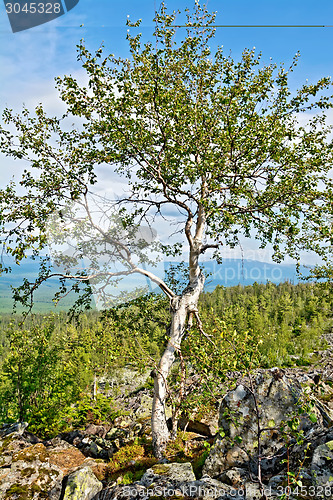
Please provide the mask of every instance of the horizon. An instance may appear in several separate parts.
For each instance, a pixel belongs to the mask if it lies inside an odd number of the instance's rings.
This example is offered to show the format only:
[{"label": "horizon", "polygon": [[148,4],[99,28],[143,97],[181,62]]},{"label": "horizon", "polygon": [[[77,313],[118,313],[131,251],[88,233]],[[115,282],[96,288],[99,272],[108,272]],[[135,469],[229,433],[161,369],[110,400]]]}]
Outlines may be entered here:
[{"label": "horizon", "polygon": [[[202,270],[210,274],[206,278],[204,292],[211,293],[218,286],[229,288],[237,286],[253,286],[254,283],[263,284],[271,283],[277,286],[287,282],[293,285],[302,284],[302,279],[297,275],[295,265],[291,264],[281,264],[234,258],[236,259],[223,259],[222,265],[210,260],[202,262]],[[10,312],[12,305],[10,285],[17,286],[21,283],[23,277],[34,278],[37,274],[37,265],[36,260],[26,259],[21,266],[13,266],[13,273],[4,273],[0,282],[0,314]],[[58,289],[57,279],[53,278],[44,283],[38,291],[37,289],[34,311],[67,311],[73,302],[71,295],[60,301],[57,307],[52,304],[52,297]],[[169,266],[180,262],[172,261],[163,261],[158,273],[164,280]],[[137,284],[141,287],[145,286],[147,293],[160,293],[160,289],[151,285],[148,281],[142,280]],[[119,288],[119,292],[129,293],[133,287],[133,281]],[[303,276],[307,276],[308,267],[301,266],[300,270]],[[94,305],[92,309],[99,309],[96,305],[95,294],[93,294]],[[30,264],[36,263],[35,270]]]}]

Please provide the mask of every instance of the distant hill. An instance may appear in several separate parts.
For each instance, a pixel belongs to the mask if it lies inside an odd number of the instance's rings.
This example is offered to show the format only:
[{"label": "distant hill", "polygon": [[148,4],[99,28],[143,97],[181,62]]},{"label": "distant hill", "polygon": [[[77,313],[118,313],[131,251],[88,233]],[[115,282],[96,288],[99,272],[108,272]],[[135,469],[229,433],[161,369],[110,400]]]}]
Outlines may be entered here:
[{"label": "distant hill", "polygon": [[[254,282],[261,283],[271,282],[276,284],[287,281],[295,284],[299,282],[294,265],[268,263],[250,260],[232,259],[224,259],[222,265],[212,261],[203,262],[202,266],[205,272],[209,275],[206,280],[205,291],[212,291],[219,285],[227,287],[240,284],[244,286],[253,284]],[[23,278],[27,278],[32,281],[37,277],[38,273],[39,264],[38,260],[27,259],[18,266],[12,263],[12,272],[9,274],[2,274],[0,277],[0,313],[10,312],[13,304],[11,286],[16,287],[23,283]],[[52,299],[58,288],[56,279],[52,279],[43,284],[36,293],[34,312],[41,312],[67,310],[74,302],[77,298],[77,294],[70,294],[60,302],[55,309]],[[171,262],[164,262],[164,265],[158,266],[159,274],[170,267]],[[303,267],[301,270],[304,275],[308,274],[308,269]],[[9,266],[9,260],[4,262]],[[149,285],[148,289],[153,290]]]},{"label": "distant hill", "polygon": [[[21,262],[19,266],[12,262],[7,257],[4,262],[13,269],[11,273],[4,273],[0,275],[0,313],[7,313],[12,311],[13,304],[12,295],[12,287],[17,287],[23,283],[23,279],[26,278],[30,281],[34,281],[38,277],[39,264],[38,260],[27,259]],[[68,310],[77,298],[77,294],[69,295],[60,301],[56,308],[51,300],[58,289],[58,281],[55,279],[50,279],[39,287],[39,288],[35,293],[35,301],[34,312],[44,313],[42,312]],[[18,305],[17,308],[18,312],[23,309]]]},{"label": "distant hill", "polygon": [[[203,263],[203,267],[206,272],[212,274],[207,279],[205,289],[207,291],[212,291],[218,284],[226,287],[233,286],[240,284],[244,286],[251,285],[255,282],[260,283],[264,283],[271,282],[276,284],[288,281],[294,284],[299,283],[300,279],[296,272],[295,265],[270,263],[252,260],[230,259],[224,259],[222,264],[218,264],[212,261]],[[301,274],[307,276],[309,273],[309,269],[301,265]]]}]

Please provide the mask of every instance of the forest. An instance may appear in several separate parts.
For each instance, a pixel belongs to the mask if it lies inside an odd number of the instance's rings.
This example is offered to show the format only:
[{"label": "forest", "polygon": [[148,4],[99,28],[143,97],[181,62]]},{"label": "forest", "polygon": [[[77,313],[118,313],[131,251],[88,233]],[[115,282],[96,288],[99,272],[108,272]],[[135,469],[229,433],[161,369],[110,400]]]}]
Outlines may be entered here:
[{"label": "forest", "polygon": [[[31,431],[45,438],[54,436],[61,432],[84,426],[89,422],[112,421],[119,413],[114,400],[96,389],[99,379],[107,380],[125,366],[141,372],[156,369],[166,341],[166,328],[170,321],[168,300],[162,294],[150,294],[117,307],[102,311],[87,311],[77,320],[69,321],[65,312],[46,314],[35,314],[28,317],[23,325],[21,315],[2,314],[0,320],[0,422],[28,421]],[[325,335],[331,333],[333,325],[332,302],[332,290],[328,283],[302,283],[295,285],[286,282],[278,285],[255,283],[251,286],[218,287],[212,292],[203,294],[200,300],[200,314],[206,336],[204,340],[196,327],[188,332],[174,365],[170,382],[174,398],[170,394],[166,404],[179,406],[180,411],[186,411],[200,400],[203,408],[221,397],[221,390],[228,390],[228,375],[252,368],[288,367],[296,365],[305,367],[318,361],[318,352],[326,347]],[[193,378],[200,381],[180,397],[180,385]]]}]

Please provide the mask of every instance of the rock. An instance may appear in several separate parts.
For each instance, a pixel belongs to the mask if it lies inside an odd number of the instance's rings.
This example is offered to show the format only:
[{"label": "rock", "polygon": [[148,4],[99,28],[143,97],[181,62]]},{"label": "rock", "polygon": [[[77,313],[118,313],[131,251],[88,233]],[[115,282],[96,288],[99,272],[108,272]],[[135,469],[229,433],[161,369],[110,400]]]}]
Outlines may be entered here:
[{"label": "rock", "polygon": [[113,441],[113,440],[126,437],[128,435],[128,431],[125,429],[119,429],[115,427],[114,427],[106,434],[105,439],[108,440]]},{"label": "rock", "polygon": [[333,440],[321,445],[316,448],[313,454],[311,466],[311,472],[313,480],[313,484],[318,488],[318,487],[329,490],[330,488],[330,495],[326,495],[325,498],[329,499],[333,499]]},{"label": "rock", "polygon": [[106,377],[101,377],[98,382],[98,386],[99,392],[104,392],[107,384],[110,388],[107,393],[111,394],[115,392],[123,394],[128,394],[138,389],[138,387],[143,386],[150,377],[151,370],[147,370],[146,372],[142,373],[129,367],[122,368],[117,368],[114,373],[110,376]]},{"label": "rock", "polygon": [[127,429],[133,422],[131,417],[127,415],[123,416],[121,416],[117,417],[114,421],[114,426],[123,429]]},{"label": "rock", "polygon": [[289,455],[290,459],[290,468],[293,470],[298,470],[299,464],[304,460],[305,454],[311,458],[318,447],[330,441],[333,441],[333,428],[323,429],[319,427],[315,427],[305,434],[304,438],[304,442],[301,444],[296,444],[292,445]]},{"label": "rock", "polygon": [[90,444],[89,451],[94,457],[95,457],[99,456],[101,451],[102,451],[102,448],[95,443],[97,442],[93,442]]},{"label": "rock", "polygon": [[29,424],[26,422],[17,422],[19,423],[9,424],[5,424],[0,427],[0,436],[1,438],[7,436],[8,436],[14,433],[18,435],[22,435],[28,426]]},{"label": "rock", "polygon": [[76,447],[81,448],[83,446],[82,439],[82,438],[78,436],[73,439],[73,445]]},{"label": "rock", "polygon": [[[146,500],[148,497],[146,488],[142,485],[137,483],[129,485],[113,485],[108,487],[104,489],[93,498],[93,500]],[[164,500],[162,496],[160,500]]]},{"label": "rock", "polygon": [[[88,451],[90,456],[94,457],[95,458],[106,459],[110,456],[109,451],[110,449],[112,452],[112,445],[105,449],[107,447],[97,444],[97,442],[92,442],[89,447]],[[104,445],[104,442],[100,444]]]},{"label": "rock", "polygon": [[69,432],[63,435],[63,438],[68,442],[72,444],[73,444],[74,440],[82,440],[84,437],[84,431],[76,429],[74,430]]},{"label": "rock", "polygon": [[30,436],[26,438],[15,431],[0,438],[0,487],[0,499],[12,499],[39,500],[47,498],[51,500],[59,500],[61,493],[63,480],[67,475],[85,464],[86,458],[78,449],[59,438],[42,443],[41,442],[31,445]]},{"label": "rock", "polygon": [[77,448],[73,447],[63,449],[59,447],[56,447],[49,450],[49,463],[58,466],[61,470],[64,476],[74,469],[82,465],[86,459],[86,458]]},{"label": "rock", "polygon": [[234,467],[230,469],[226,472],[221,475],[219,479],[223,483],[229,484],[230,485],[236,488],[240,488],[244,486],[246,481],[249,479],[249,473],[243,469]]},{"label": "rock", "polygon": [[45,447],[52,448],[57,451],[59,450],[64,451],[62,450],[69,449],[69,450],[73,449],[73,446],[71,444],[64,440],[60,437],[56,437],[50,440],[46,441],[43,442],[43,443]]},{"label": "rock", "polygon": [[30,445],[30,443],[26,441],[22,435],[14,433],[10,433],[10,434],[0,438],[0,467],[7,467],[11,465],[13,455],[26,447]]},{"label": "rock", "polygon": [[268,489],[272,491],[277,492],[277,488],[282,486],[283,488],[286,484],[286,476],[282,474],[278,474],[270,478],[269,482],[268,483]]},{"label": "rock", "polygon": [[242,492],[207,476],[202,477],[200,480],[196,480],[190,463],[172,463],[170,464],[157,464],[152,469],[148,470],[139,483],[134,483],[130,485],[116,485],[103,490],[92,500],[146,500],[150,498],[159,499],[177,499],[186,498],[213,500],[244,500]]},{"label": "rock", "polygon": [[28,432],[29,431],[24,431],[24,439],[31,444],[35,444],[43,442],[42,440],[32,433]]},{"label": "rock", "polygon": [[134,423],[130,430],[130,435],[128,436],[132,437],[139,436],[143,428],[142,424],[140,423]]},{"label": "rock", "polygon": [[[10,469],[6,469],[5,474],[0,475],[0,490],[5,495],[0,498],[10,499],[23,498],[27,500],[34,499],[41,499],[46,497],[55,500],[59,500],[62,486],[63,473],[58,466],[40,460],[41,456],[37,453],[36,457],[30,461],[20,460],[19,457],[14,457]],[[43,452],[43,450],[38,451]],[[17,496],[19,494],[22,496]]]},{"label": "rock", "polygon": [[[258,437],[258,412],[261,431],[260,436],[261,453],[263,457],[261,465],[264,474],[278,473],[285,443],[279,429],[281,422],[287,420],[289,415],[298,410],[302,390],[300,385],[286,377],[283,371],[279,369],[266,370],[259,370],[253,380],[253,390],[256,397],[256,405],[249,382],[240,384],[232,391],[226,394],[220,405],[219,416],[219,425],[224,431],[224,437],[218,436],[205,463],[203,472],[215,477],[219,478],[221,474],[234,467],[246,468],[249,464],[251,470],[254,475],[257,471]],[[306,433],[310,432],[315,426],[321,429],[325,428],[326,422],[322,415],[322,410],[315,407],[317,421],[316,426],[305,413],[300,416],[300,428]]]},{"label": "rock", "polygon": [[67,479],[63,500],[90,500],[96,495],[103,489],[102,483],[98,480],[89,467],[84,467],[70,474]]},{"label": "rock", "polygon": [[141,418],[148,418],[151,416],[153,399],[152,397],[146,394],[141,395],[140,405],[136,411],[136,417]]},{"label": "rock", "polygon": [[103,438],[104,438],[110,428],[110,426],[97,425],[93,424],[88,424],[85,429],[83,433],[86,436],[97,436]]},{"label": "rock", "polygon": [[262,498],[262,494],[258,483],[250,482],[250,481],[245,484],[245,496],[246,500],[261,500]]},{"label": "rock", "polygon": [[[288,481],[286,474],[278,474],[278,475],[271,477],[268,483],[267,487],[267,491],[271,492],[271,493],[276,495],[281,494],[281,487],[283,490],[287,487]],[[298,476],[298,480],[300,480],[302,484],[303,488],[309,488],[312,484],[312,479],[310,471],[303,469],[299,471]]]},{"label": "rock", "polygon": [[182,483],[189,481],[195,481],[195,477],[191,463],[172,463],[168,464],[155,464],[152,468],[147,470],[141,479],[140,483],[145,486],[148,487],[153,483],[157,482],[160,477],[171,482],[175,482]]},{"label": "rock", "polygon": [[200,480],[193,481],[186,484],[182,486],[182,490],[183,494],[187,497],[198,498],[203,498],[206,500],[213,500],[217,499],[222,500],[244,500],[243,490],[240,488],[235,488],[231,486],[216,480],[212,478],[205,474]]},{"label": "rock", "polygon": [[201,435],[211,437],[215,435],[218,431],[219,427],[218,426],[218,416],[216,411],[214,415],[214,413],[200,417],[194,417],[193,419],[189,419],[183,416],[179,419],[178,423],[178,427],[183,430],[185,429],[189,432],[194,432]]}]

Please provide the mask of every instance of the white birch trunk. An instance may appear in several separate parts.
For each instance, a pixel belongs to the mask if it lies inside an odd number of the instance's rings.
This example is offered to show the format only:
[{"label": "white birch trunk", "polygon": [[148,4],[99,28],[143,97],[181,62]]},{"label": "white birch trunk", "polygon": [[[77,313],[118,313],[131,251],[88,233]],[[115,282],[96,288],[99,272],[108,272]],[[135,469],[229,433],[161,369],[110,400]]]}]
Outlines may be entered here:
[{"label": "white birch trunk", "polygon": [[159,459],[163,458],[166,447],[170,437],[165,414],[165,404],[167,396],[167,378],[175,358],[175,353],[180,347],[185,331],[187,317],[189,313],[197,311],[198,301],[204,285],[204,276],[199,272],[195,278],[190,280],[189,284],[182,294],[171,299],[171,308],[170,312],[172,317],[170,331],[170,337],[166,348],[160,360],[159,367],[154,379],[154,395],[152,413],[152,433],[154,454]]}]

